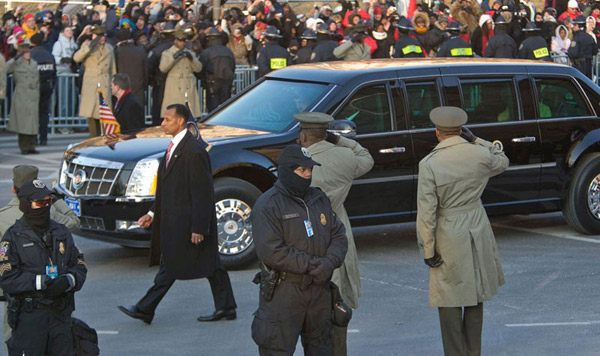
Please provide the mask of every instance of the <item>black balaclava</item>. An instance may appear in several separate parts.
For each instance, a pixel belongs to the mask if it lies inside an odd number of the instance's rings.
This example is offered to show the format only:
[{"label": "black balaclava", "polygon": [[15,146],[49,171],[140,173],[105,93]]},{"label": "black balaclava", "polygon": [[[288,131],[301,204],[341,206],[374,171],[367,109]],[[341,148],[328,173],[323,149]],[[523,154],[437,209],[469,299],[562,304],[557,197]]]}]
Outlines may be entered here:
[{"label": "black balaclava", "polygon": [[43,235],[50,227],[50,206],[42,207],[34,210],[31,206],[31,202],[24,200],[20,200],[19,208],[23,213],[25,220],[39,236]]},{"label": "black balaclava", "polygon": [[308,191],[311,183],[311,178],[307,179],[300,176],[293,171],[299,166],[297,165],[279,165],[278,170],[279,179],[285,188],[293,195],[302,199]]}]

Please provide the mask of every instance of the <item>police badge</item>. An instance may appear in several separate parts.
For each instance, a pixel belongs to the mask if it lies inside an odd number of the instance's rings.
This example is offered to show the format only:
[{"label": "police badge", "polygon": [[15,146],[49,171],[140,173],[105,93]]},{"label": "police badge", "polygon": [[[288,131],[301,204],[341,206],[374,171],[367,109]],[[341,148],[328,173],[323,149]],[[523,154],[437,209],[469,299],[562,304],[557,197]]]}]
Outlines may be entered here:
[{"label": "police badge", "polygon": [[65,251],[65,247],[63,242],[60,242],[59,245],[59,250],[60,254],[63,254],[64,256]]},{"label": "police badge", "polygon": [[325,216],[322,212],[320,215],[320,221],[322,225],[326,225],[327,221]]}]

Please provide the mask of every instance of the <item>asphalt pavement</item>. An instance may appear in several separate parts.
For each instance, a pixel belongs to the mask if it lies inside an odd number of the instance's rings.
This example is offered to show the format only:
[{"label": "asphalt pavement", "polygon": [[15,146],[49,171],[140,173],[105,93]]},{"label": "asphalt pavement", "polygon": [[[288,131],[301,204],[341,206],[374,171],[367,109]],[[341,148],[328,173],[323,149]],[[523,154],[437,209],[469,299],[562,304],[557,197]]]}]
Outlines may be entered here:
[{"label": "asphalt pavement", "polygon": [[[598,262],[600,236],[579,235],[567,227],[560,213],[527,216],[517,215],[492,219],[506,280],[494,300],[484,305],[483,355],[600,356],[600,280]],[[238,307],[237,320],[211,323],[198,323],[196,317],[213,311],[212,297],[207,280],[177,281],[158,307],[152,326],[129,318],[117,310],[117,305],[133,305],[151,285],[157,268],[148,268],[147,250],[126,248],[75,236],[76,243],[84,252],[89,268],[86,284],[76,295],[76,317],[83,319],[99,332],[101,355],[210,355],[258,355],[257,349],[250,336],[251,317],[258,304],[258,288],[251,281],[258,268],[254,264],[242,270],[229,271]],[[354,229],[359,255],[363,295],[349,327],[348,344],[349,355],[443,355],[437,310],[428,306],[428,271],[417,249],[414,223]],[[11,185],[12,167],[17,164],[33,164],[40,167],[40,177],[48,183],[56,179],[63,151],[68,144],[85,138],[85,134],[69,135],[50,135],[49,146],[39,148],[42,154],[21,156],[14,135],[0,134],[0,207],[12,198]],[[303,355],[299,344],[295,355]],[[0,349],[0,355],[6,355],[5,349]]]}]

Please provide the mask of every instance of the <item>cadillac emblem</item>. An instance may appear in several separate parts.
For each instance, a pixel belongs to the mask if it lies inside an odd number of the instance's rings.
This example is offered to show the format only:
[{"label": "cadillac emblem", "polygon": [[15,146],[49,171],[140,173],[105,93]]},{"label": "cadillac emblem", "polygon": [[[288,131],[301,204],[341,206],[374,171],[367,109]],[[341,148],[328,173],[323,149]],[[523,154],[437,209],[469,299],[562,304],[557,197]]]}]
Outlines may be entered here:
[{"label": "cadillac emblem", "polygon": [[77,190],[81,188],[84,184],[87,178],[86,172],[82,169],[77,169],[74,174],[72,183],[73,187]]}]

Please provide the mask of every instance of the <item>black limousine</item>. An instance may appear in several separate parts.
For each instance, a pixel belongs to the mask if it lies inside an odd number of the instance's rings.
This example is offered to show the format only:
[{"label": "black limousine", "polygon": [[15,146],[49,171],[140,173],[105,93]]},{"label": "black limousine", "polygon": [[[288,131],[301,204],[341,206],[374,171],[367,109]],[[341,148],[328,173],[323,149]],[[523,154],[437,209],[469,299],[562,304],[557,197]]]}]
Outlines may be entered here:
[{"label": "black limousine", "polygon": [[[428,117],[430,110],[441,105],[461,106],[469,115],[468,127],[478,136],[491,141],[499,140],[511,162],[506,172],[490,180],[482,199],[490,214],[523,214],[562,210],[568,223],[577,231],[593,234],[600,233],[600,88],[572,67],[544,62],[484,59],[399,59],[352,62],[333,62],[291,66],[271,73],[222,105],[199,124],[202,135],[211,145],[210,154],[214,176],[220,252],[226,266],[241,266],[255,258],[249,215],[258,196],[273,184],[277,176],[276,160],[281,149],[298,138],[298,126],[292,117],[295,113],[305,111],[328,112],[337,119],[352,120],[357,127],[356,140],[370,151],[375,161],[373,169],[355,182],[345,202],[353,226],[396,223],[415,219],[418,162],[437,144],[434,129]],[[123,135],[116,144],[107,145],[101,137],[70,146],[64,155],[57,189],[80,216],[82,235],[127,246],[144,247],[149,246],[149,231],[140,228],[135,221],[152,205],[158,165],[170,140],[158,126],[129,135]]]}]

